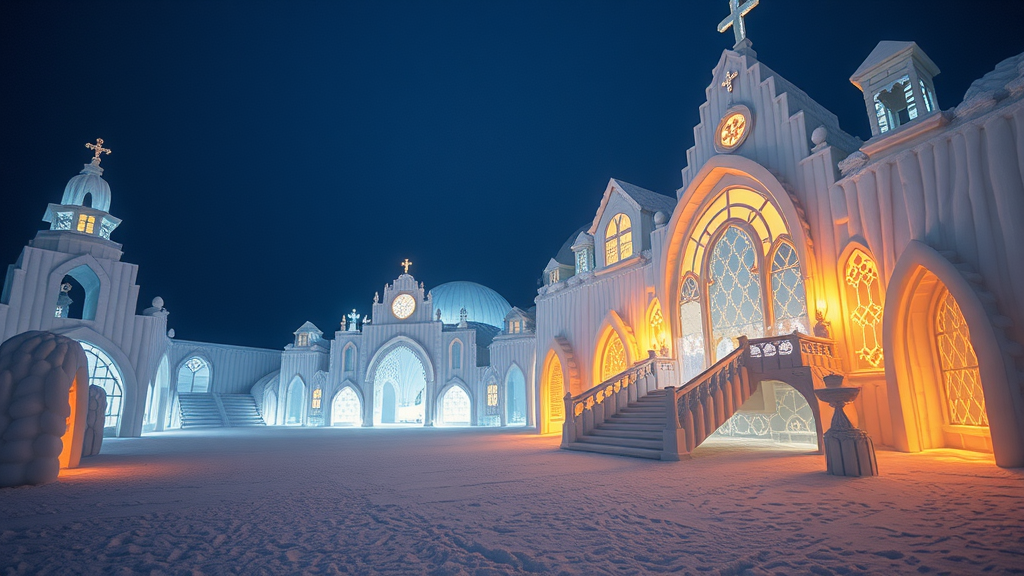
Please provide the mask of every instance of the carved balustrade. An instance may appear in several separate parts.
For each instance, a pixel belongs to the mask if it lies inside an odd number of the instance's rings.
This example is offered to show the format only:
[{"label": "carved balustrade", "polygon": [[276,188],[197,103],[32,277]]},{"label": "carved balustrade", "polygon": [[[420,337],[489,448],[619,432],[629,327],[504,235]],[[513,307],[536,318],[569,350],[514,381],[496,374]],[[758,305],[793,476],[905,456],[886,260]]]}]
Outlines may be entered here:
[{"label": "carved balustrade", "polygon": [[746,350],[749,357],[748,366],[753,372],[763,373],[799,367],[817,367],[832,373],[842,373],[842,367],[840,358],[834,341],[796,333],[788,335],[749,340]]},{"label": "carved balustrade", "polygon": [[647,359],[637,364],[575,397],[568,393],[564,398],[566,418],[563,428],[562,443],[563,448],[589,432],[632,402],[646,395],[657,388],[657,359],[652,351]]}]

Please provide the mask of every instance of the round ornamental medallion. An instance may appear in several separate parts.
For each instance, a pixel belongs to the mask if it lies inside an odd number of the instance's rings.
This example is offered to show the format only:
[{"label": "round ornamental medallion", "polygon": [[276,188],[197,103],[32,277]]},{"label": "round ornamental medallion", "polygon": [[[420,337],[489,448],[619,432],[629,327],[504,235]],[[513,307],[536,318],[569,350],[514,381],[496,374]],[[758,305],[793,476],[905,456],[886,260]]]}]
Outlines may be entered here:
[{"label": "round ornamental medallion", "polygon": [[415,311],[416,303],[412,295],[408,294],[401,294],[392,301],[392,311],[395,317],[401,320],[407,319]]},{"label": "round ornamental medallion", "polygon": [[739,147],[745,139],[750,131],[751,125],[748,113],[743,109],[734,109],[725,114],[719,124],[717,131],[716,143],[721,151],[729,152]]}]

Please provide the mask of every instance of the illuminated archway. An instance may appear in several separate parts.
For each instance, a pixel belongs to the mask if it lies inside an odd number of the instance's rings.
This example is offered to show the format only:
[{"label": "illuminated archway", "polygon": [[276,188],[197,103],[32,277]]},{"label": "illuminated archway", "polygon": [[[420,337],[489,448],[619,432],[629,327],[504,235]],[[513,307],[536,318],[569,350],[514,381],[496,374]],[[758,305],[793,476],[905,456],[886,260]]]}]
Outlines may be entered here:
[{"label": "illuminated archway", "polygon": [[656,354],[661,357],[667,357],[671,355],[670,344],[670,338],[671,334],[659,300],[655,296],[649,305],[646,317],[647,319],[647,324],[649,345],[646,349],[655,351]]},{"label": "illuminated archway", "polygon": [[424,407],[426,384],[426,369],[419,355],[406,345],[400,344],[390,349],[378,363],[373,373],[372,383],[373,387],[373,424],[388,423],[423,424],[425,415]]},{"label": "illuminated archway", "polygon": [[561,427],[565,420],[564,400],[565,390],[565,371],[562,365],[562,361],[554,350],[550,350],[544,361],[543,374],[541,390],[542,409],[541,414],[541,433],[552,433],[561,431]]},{"label": "illuminated archway", "polygon": [[352,386],[345,386],[336,394],[332,402],[331,415],[331,426],[358,426],[361,424],[362,404],[360,399]]},{"label": "illuminated archway", "polygon": [[459,384],[452,384],[446,390],[442,392],[440,406],[441,410],[439,415],[442,424],[450,426],[455,425],[471,425],[472,403],[469,393]]},{"label": "illuminated archway", "polygon": [[305,385],[303,381],[299,376],[295,376],[290,383],[286,392],[285,405],[284,424],[288,426],[299,426],[303,425],[303,417],[305,401]]},{"label": "illuminated archway", "polygon": [[876,370],[884,368],[884,359],[882,334],[884,303],[881,277],[875,260],[864,250],[854,247],[845,260],[842,277],[848,322],[844,323],[849,332],[850,346],[854,364],[859,370]]},{"label": "illuminated archway", "polygon": [[599,375],[597,379],[597,383],[603,382],[624,371],[628,368],[629,364],[627,358],[625,346],[621,338],[613,330],[608,330],[601,342],[598,354],[598,359]]}]

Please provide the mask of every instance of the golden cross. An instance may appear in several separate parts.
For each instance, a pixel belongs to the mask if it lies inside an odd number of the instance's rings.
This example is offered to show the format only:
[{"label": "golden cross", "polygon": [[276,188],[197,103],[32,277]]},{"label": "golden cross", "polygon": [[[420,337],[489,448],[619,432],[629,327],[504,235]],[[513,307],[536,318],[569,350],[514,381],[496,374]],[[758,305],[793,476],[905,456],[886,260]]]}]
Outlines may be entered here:
[{"label": "golden cross", "polygon": [[726,72],[725,79],[720,86],[727,88],[728,92],[733,92],[734,88],[733,84],[733,80],[738,77],[738,72],[732,71],[734,72]]},{"label": "golden cross", "polygon": [[408,270],[412,263],[407,257],[400,265],[404,267],[404,273],[408,274]]},{"label": "golden cross", "polygon": [[103,148],[104,139],[98,138],[96,140],[96,144],[86,143],[85,147],[94,151],[93,163],[99,166],[101,154],[105,154],[109,155],[112,151],[109,149]]}]

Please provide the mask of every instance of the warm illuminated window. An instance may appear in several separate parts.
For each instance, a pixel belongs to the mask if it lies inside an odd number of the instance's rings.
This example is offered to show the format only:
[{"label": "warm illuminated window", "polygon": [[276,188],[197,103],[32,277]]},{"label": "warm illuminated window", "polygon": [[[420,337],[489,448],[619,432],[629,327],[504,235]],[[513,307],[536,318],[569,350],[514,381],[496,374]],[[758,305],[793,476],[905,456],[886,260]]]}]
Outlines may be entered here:
[{"label": "warm illuminated window", "polygon": [[951,294],[947,290],[940,298],[935,321],[935,330],[943,382],[942,385],[946,403],[949,424],[969,426],[989,426],[977,358],[971,342],[968,326],[959,306]]},{"label": "warm illuminated window", "polygon": [[84,214],[80,214],[77,226],[77,231],[81,232],[85,232],[87,234],[92,234],[94,229],[95,221],[95,217]]},{"label": "warm illuminated window", "polygon": [[549,358],[548,374],[547,375],[546,403],[548,407],[548,423],[563,421],[565,417],[564,410],[564,379],[563,370],[559,359],[556,354],[552,353]]},{"label": "warm illuminated window", "polygon": [[662,355],[662,349],[667,347],[667,337],[664,319],[661,307],[659,302],[655,300],[651,312],[649,321],[651,344],[651,350],[654,350],[658,355]]},{"label": "warm illuminated window", "polygon": [[633,255],[633,247],[631,227],[631,222],[628,216],[622,213],[614,215],[606,228],[605,243],[605,265],[609,265],[624,259],[628,258]]},{"label": "warm illuminated window", "polygon": [[745,231],[737,226],[730,226],[714,244],[708,269],[708,293],[715,361],[719,360],[737,348],[739,336],[744,335],[750,338],[758,338],[764,336],[764,313],[762,299],[761,277],[757,268],[757,249],[753,241]]},{"label": "warm illuminated window", "polygon": [[301,333],[297,335],[297,340],[296,345],[300,347],[304,347],[309,345],[309,335],[306,333]]},{"label": "warm illuminated window", "polygon": [[451,369],[456,370],[461,369],[462,353],[462,342],[455,339],[451,345]]},{"label": "warm illuminated window", "polygon": [[621,339],[618,335],[613,333],[609,337],[605,344],[604,350],[602,354],[600,381],[603,382],[618,374],[624,372],[628,366],[625,348]]},{"label": "warm illuminated window", "polygon": [[684,281],[680,293],[680,321],[682,338],[680,348],[682,362],[683,382],[688,381],[702,372],[705,367],[704,335],[699,290],[696,278],[689,275]]},{"label": "warm illuminated window", "polygon": [[487,407],[498,407],[498,386],[496,382],[488,384],[487,389]]},{"label": "warm illuminated window", "polygon": [[550,271],[549,278],[549,284],[557,284],[560,280],[560,272],[557,268]]},{"label": "warm illuminated window", "polygon": [[879,274],[874,261],[862,251],[856,249],[848,259],[844,276],[853,350],[860,368],[883,368],[882,328],[883,307]]},{"label": "warm illuminated window", "polygon": [[805,334],[809,333],[808,324],[806,298],[799,260],[796,250],[788,242],[783,242],[777,248],[772,261],[771,281],[773,302],[774,330],[775,334],[790,334],[797,331]]},{"label": "warm illuminated window", "polygon": [[322,398],[322,389],[318,388],[313,391],[312,398],[311,408],[315,410],[321,408]]}]

